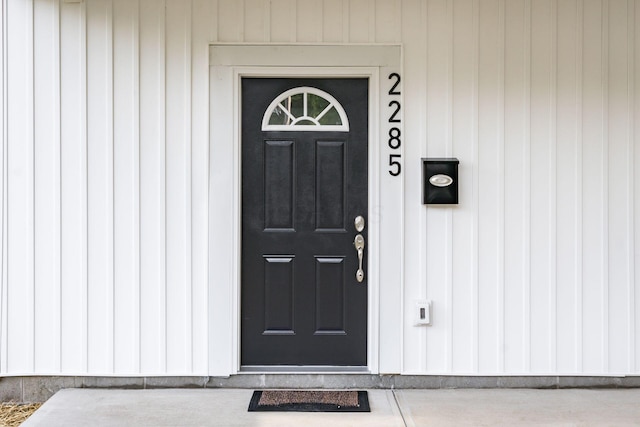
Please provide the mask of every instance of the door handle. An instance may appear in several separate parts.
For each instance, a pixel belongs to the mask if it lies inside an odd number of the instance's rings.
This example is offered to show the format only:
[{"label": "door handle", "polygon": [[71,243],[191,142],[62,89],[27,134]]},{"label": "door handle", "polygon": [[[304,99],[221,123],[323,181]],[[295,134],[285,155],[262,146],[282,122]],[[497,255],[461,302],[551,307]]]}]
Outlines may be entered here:
[{"label": "door handle", "polygon": [[364,237],[360,234],[356,234],[354,241],[354,245],[356,249],[359,263],[359,267],[356,273],[356,280],[361,283],[364,279],[363,262],[363,255],[365,244]]}]

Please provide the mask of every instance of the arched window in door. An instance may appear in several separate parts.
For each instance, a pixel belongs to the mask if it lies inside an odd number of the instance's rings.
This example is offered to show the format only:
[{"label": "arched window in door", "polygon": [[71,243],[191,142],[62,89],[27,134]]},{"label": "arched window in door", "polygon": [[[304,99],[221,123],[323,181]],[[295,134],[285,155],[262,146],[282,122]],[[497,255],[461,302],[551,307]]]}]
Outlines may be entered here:
[{"label": "arched window in door", "polygon": [[286,91],[274,99],[267,109],[263,117],[262,126],[262,131],[349,131],[349,125],[347,116],[342,106],[333,96],[319,89],[311,87],[298,87]]}]

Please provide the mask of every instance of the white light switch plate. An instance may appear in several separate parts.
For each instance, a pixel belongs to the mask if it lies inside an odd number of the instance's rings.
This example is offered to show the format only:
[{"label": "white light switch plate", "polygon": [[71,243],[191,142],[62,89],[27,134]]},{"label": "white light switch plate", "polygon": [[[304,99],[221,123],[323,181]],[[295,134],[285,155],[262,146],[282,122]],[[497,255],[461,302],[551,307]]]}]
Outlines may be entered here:
[{"label": "white light switch plate", "polygon": [[432,325],[432,300],[421,300],[416,302],[415,312],[416,318],[416,325]]}]

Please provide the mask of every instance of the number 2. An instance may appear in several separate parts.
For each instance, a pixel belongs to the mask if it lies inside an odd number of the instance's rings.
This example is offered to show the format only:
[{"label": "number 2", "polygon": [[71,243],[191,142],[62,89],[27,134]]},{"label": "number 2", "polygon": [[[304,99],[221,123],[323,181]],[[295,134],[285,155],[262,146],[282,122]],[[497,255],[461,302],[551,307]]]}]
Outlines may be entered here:
[{"label": "number 2", "polygon": [[400,75],[396,73],[391,73],[388,78],[391,79],[395,78],[395,82],[391,88],[388,93],[390,95],[399,95],[402,93],[398,90],[396,90],[400,83],[401,79]]},{"label": "number 2", "polygon": [[399,101],[394,100],[389,102],[389,107],[395,106],[395,109],[391,115],[388,121],[390,123],[400,123],[401,119],[397,117],[401,109],[401,105]]}]

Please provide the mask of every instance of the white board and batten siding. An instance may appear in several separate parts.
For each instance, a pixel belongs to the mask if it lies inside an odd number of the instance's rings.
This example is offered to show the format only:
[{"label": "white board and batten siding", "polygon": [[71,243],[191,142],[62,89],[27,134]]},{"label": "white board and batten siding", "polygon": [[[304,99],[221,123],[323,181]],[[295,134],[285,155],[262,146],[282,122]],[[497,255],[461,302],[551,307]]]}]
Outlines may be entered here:
[{"label": "white board and batten siding", "polygon": [[[209,47],[210,43],[393,44],[402,45],[403,123],[403,220],[404,282],[380,283],[381,289],[397,288],[401,301],[396,324],[380,324],[401,332],[400,349],[381,348],[380,372],[415,374],[507,375],[640,375],[640,285],[637,277],[640,207],[640,154],[636,134],[639,116],[640,3],[628,0],[2,0],[2,26],[2,274],[0,330],[0,373],[4,375],[202,375],[235,373],[217,365],[215,353],[231,351],[210,339],[214,328],[208,301],[229,284],[209,282],[208,255],[224,249],[210,247],[208,236],[212,213],[229,208],[208,199],[209,187],[218,185],[215,161],[209,162]],[[427,207],[421,204],[421,157],[457,157],[460,161],[460,205],[453,207]],[[415,326],[415,301],[433,300],[433,326]]]}]

